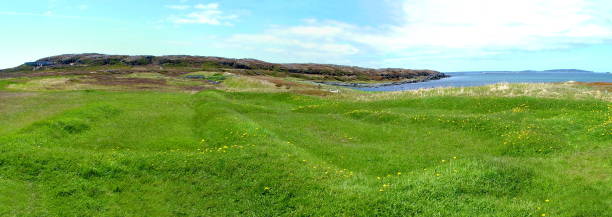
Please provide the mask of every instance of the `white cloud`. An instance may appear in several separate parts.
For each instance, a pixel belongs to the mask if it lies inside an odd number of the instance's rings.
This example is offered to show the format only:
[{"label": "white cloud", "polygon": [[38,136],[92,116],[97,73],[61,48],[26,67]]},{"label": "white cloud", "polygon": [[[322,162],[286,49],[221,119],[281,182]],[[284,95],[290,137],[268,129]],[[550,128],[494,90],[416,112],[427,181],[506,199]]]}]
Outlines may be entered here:
[{"label": "white cloud", "polygon": [[453,56],[463,49],[467,55],[483,56],[499,54],[509,50],[528,50],[563,49],[582,44],[596,44],[612,40],[612,18],[602,5],[611,6],[603,1],[593,0],[420,0],[405,0],[400,4],[400,22],[392,25],[368,26],[360,26],[334,21],[321,21],[313,19],[305,19],[302,25],[278,27],[271,27],[260,33],[245,35],[235,35],[227,40],[230,43],[246,47],[259,46],[278,54],[317,58],[319,56],[349,56],[375,52],[390,56],[401,57],[408,53],[421,53],[427,50],[439,50],[430,56]]},{"label": "white cloud", "polygon": [[209,10],[215,10],[219,8],[219,4],[217,3],[211,3],[207,4],[198,4],[194,6],[194,7],[198,9]]},{"label": "white cloud", "polygon": [[[174,16],[170,18],[174,23],[181,24],[198,24],[221,25],[232,25],[231,21],[237,19],[239,16],[232,14],[227,14],[220,9],[220,5],[217,3],[210,3],[208,4],[198,4],[193,6],[195,10],[185,15],[179,16]],[[182,10],[186,10],[192,8],[191,6],[185,5],[175,5],[173,9]]]},{"label": "white cloud", "polygon": [[179,10],[186,10],[191,8],[191,6],[189,5],[167,5],[166,7],[170,9]]},{"label": "white cloud", "polygon": [[368,44],[382,46],[386,49],[404,49],[423,46],[458,48],[480,48],[503,49],[509,48],[534,50],[564,47],[568,43],[593,43],[612,37],[612,27],[598,24],[600,18],[593,16],[587,0],[515,0],[511,1],[499,0],[429,0],[427,1],[406,1],[403,5],[404,21],[402,25],[389,27],[384,35],[367,35],[353,39]]},{"label": "white cloud", "polygon": [[290,57],[298,61],[321,61],[325,62],[331,58],[337,61],[343,57],[358,54],[361,50],[352,43],[339,40],[348,28],[352,28],[351,25],[332,22],[327,25],[316,25],[320,22],[311,20],[312,25],[308,25],[288,27],[277,27],[271,28],[260,34],[237,34],[225,40],[223,46],[231,46],[235,48],[255,50],[262,50],[276,55]]}]

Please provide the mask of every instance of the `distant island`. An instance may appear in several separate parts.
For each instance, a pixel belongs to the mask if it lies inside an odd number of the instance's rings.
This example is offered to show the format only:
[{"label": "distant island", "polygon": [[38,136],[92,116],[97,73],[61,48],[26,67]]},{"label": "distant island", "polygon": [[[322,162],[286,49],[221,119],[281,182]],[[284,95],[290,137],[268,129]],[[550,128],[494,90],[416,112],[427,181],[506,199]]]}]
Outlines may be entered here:
[{"label": "distant island", "polygon": [[578,74],[583,73],[587,74],[594,73],[598,73],[592,71],[576,69],[553,69],[549,70],[533,70],[513,71],[509,71],[511,70],[505,71],[468,71],[450,72],[446,72],[449,73],[559,73]]},{"label": "distant island", "polygon": [[596,73],[592,71],[591,71],[576,69],[554,69],[550,70],[545,70],[541,71],[529,70],[523,71],[521,72],[536,73],[570,73],[574,74],[579,73]]}]

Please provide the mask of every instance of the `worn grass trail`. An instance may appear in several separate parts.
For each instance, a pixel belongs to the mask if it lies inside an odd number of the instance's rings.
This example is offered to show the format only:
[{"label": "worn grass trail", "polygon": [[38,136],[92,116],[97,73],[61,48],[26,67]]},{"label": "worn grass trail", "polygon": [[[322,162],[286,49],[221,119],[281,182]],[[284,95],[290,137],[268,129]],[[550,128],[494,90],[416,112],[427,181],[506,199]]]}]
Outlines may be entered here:
[{"label": "worn grass trail", "polygon": [[612,183],[610,179],[612,146],[610,103],[594,100],[547,99],[525,97],[467,97],[451,96],[405,97],[398,99],[359,101],[350,98],[334,99],[287,93],[235,93],[219,91],[205,91],[194,95],[178,93],[136,92],[70,91],[15,95],[0,97],[0,216],[273,216],[278,215],[305,216],[542,216],[611,216]]}]

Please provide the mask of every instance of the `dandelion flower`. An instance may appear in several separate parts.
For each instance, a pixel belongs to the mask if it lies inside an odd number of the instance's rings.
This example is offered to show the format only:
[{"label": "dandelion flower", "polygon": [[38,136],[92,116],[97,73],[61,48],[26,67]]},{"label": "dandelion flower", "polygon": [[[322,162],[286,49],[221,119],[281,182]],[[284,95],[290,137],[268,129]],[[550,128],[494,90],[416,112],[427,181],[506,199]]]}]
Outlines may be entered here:
[{"label": "dandelion flower", "polygon": [[397,172],[397,175],[401,175],[401,172]]},{"label": "dandelion flower", "polygon": [[551,201],[548,199],[546,199],[545,202],[547,202],[547,203]]},{"label": "dandelion flower", "polygon": [[264,189],[265,190],[270,190],[270,187],[265,186]]}]

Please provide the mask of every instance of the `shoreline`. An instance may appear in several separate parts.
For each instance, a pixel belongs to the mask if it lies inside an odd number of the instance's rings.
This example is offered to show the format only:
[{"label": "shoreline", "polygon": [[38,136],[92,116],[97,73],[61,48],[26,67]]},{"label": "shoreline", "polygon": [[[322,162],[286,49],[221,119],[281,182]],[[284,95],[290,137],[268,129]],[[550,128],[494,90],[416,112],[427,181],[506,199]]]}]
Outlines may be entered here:
[{"label": "shoreline", "polygon": [[358,83],[344,82],[322,81],[314,81],[315,83],[322,84],[337,86],[347,87],[366,88],[372,88],[398,85],[412,83],[418,83],[430,81],[435,80],[439,80],[445,78],[451,77],[452,76],[442,73],[440,74],[428,76],[425,78],[418,79],[414,80],[408,80],[392,82],[372,83]]}]

